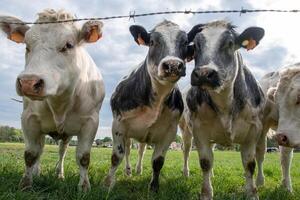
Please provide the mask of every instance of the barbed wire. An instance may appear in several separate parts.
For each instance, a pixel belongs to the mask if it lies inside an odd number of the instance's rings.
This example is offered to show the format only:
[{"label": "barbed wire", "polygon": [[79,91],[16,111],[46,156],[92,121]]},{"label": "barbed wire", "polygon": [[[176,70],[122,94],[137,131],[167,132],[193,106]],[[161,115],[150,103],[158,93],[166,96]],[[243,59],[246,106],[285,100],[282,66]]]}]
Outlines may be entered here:
[{"label": "barbed wire", "polygon": [[300,11],[299,9],[288,10],[272,9],[246,9],[242,8],[238,10],[218,10],[196,11],[187,10],[181,11],[173,11],[153,12],[147,13],[135,14],[135,11],[131,12],[127,15],[120,15],[104,17],[79,18],[64,20],[55,21],[33,22],[8,22],[0,21],[0,23],[19,24],[27,25],[40,24],[54,24],[58,23],[75,22],[81,21],[98,20],[104,20],[119,19],[126,18],[135,20],[135,18],[140,17],[151,16],[156,15],[160,15],[181,14],[212,14],[233,13],[239,13],[240,15],[250,13],[262,13],[266,12],[279,13],[299,13]]}]

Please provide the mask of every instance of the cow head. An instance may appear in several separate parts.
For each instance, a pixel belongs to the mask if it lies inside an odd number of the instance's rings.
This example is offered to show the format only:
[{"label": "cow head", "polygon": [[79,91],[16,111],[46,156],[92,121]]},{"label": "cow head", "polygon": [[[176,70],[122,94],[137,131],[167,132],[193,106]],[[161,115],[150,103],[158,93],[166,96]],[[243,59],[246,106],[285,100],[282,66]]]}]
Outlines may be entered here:
[{"label": "cow head", "polygon": [[300,147],[300,122],[299,117],[300,119],[300,64],[296,65],[296,66],[285,69],[280,72],[280,79],[277,86],[269,89],[267,95],[269,100],[274,103],[278,112],[278,126],[275,137],[279,145],[290,147]]},{"label": "cow head", "polygon": [[130,31],[136,42],[140,45],[144,45],[149,47],[148,55],[146,59],[148,70],[150,74],[153,78],[161,83],[171,82],[174,83],[182,76],[185,76],[186,67],[185,64],[185,60],[189,58],[189,43],[191,42],[198,31],[197,26],[194,27],[188,34],[180,29],[178,25],[172,22],[165,20],[157,25],[153,30],[149,32],[145,30],[142,26],[134,25],[130,27]]},{"label": "cow head", "polygon": [[[98,21],[88,21],[80,29],[76,27],[74,23],[70,22],[47,24],[38,24],[31,27],[23,24],[11,24],[11,22],[23,22],[13,17],[4,16],[0,16],[0,21],[5,23],[0,23],[0,27],[7,35],[8,39],[18,43],[22,43],[26,45],[25,64],[25,70],[18,75],[16,82],[16,87],[17,93],[21,96],[26,96],[33,100],[41,100],[49,96],[59,96],[67,92],[72,92],[76,84],[82,61],[86,53],[82,47],[82,43],[91,43],[96,42],[101,36],[103,23]],[[37,22],[43,22],[48,21],[52,22],[73,19],[73,16],[63,11],[56,11],[49,9],[38,14]]]},{"label": "cow head", "polygon": [[248,50],[255,48],[264,35],[264,31],[262,28],[254,27],[247,28],[243,33],[239,34],[235,31],[233,26],[229,23],[225,21],[215,21],[203,25],[201,31],[196,36],[194,40],[194,51],[195,67],[191,76],[191,84],[194,86],[199,86],[208,89],[213,89],[224,88],[228,84],[232,83],[237,71],[236,58],[235,52],[241,47],[245,48]]}]

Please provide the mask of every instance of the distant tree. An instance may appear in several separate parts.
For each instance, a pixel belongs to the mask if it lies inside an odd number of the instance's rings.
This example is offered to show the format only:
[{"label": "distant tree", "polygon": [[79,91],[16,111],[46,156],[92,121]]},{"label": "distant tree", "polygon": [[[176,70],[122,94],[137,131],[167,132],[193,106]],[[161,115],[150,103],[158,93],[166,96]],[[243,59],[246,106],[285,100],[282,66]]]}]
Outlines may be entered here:
[{"label": "distant tree", "polygon": [[110,142],[113,140],[109,137],[105,137],[102,141],[103,143]]}]

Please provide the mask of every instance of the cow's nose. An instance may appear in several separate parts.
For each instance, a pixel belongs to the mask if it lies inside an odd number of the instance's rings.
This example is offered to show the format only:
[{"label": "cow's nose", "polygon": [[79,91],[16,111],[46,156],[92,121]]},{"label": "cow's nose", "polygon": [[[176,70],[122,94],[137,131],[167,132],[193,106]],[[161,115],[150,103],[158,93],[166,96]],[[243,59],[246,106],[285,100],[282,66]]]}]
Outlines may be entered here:
[{"label": "cow's nose", "polygon": [[169,74],[173,74],[181,76],[185,76],[186,74],[186,70],[183,62],[178,60],[167,60],[162,63],[162,68],[165,72]]},{"label": "cow's nose", "polygon": [[42,96],[44,88],[44,80],[38,77],[33,76],[31,77],[22,77],[24,78],[19,77],[18,80],[19,89],[21,90],[22,94],[30,96]]},{"label": "cow's nose", "polygon": [[275,138],[279,145],[284,146],[288,146],[289,142],[288,137],[287,138],[286,134],[283,133],[279,133],[275,135]]},{"label": "cow's nose", "polygon": [[206,68],[200,68],[194,69],[191,75],[191,84],[193,85],[197,85],[203,83],[210,82],[214,82],[212,81],[218,80],[218,74],[216,70],[210,68],[204,67]]}]

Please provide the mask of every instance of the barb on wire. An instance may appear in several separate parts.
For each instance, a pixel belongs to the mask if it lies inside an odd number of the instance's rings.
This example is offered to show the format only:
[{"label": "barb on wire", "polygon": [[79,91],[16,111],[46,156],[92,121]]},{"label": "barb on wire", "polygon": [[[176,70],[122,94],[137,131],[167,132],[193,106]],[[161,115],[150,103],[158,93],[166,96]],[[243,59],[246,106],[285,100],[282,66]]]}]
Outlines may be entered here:
[{"label": "barb on wire", "polygon": [[23,101],[22,100],[14,99],[16,98],[12,98],[10,99],[19,103],[23,103]]},{"label": "barb on wire", "polygon": [[30,25],[37,24],[53,24],[57,23],[74,22],[80,21],[97,20],[104,20],[119,19],[126,18],[133,19],[135,22],[135,18],[140,17],[158,15],[182,14],[215,14],[220,13],[218,14],[225,13],[239,13],[240,15],[250,13],[261,13],[265,12],[280,13],[300,13],[300,9],[287,10],[273,9],[244,9],[243,7],[239,10],[221,10],[193,11],[189,10],[179,11],[172,11],[154,12],[138,14],[135,14],[135,11],[131,12],[127,15],[120,15],[114,16],[100,17],[82,18],[78,18],[65,20],[55,21],[35,22],[8,22],[0,21],[0,23],[21,24],[26,24]]}]

